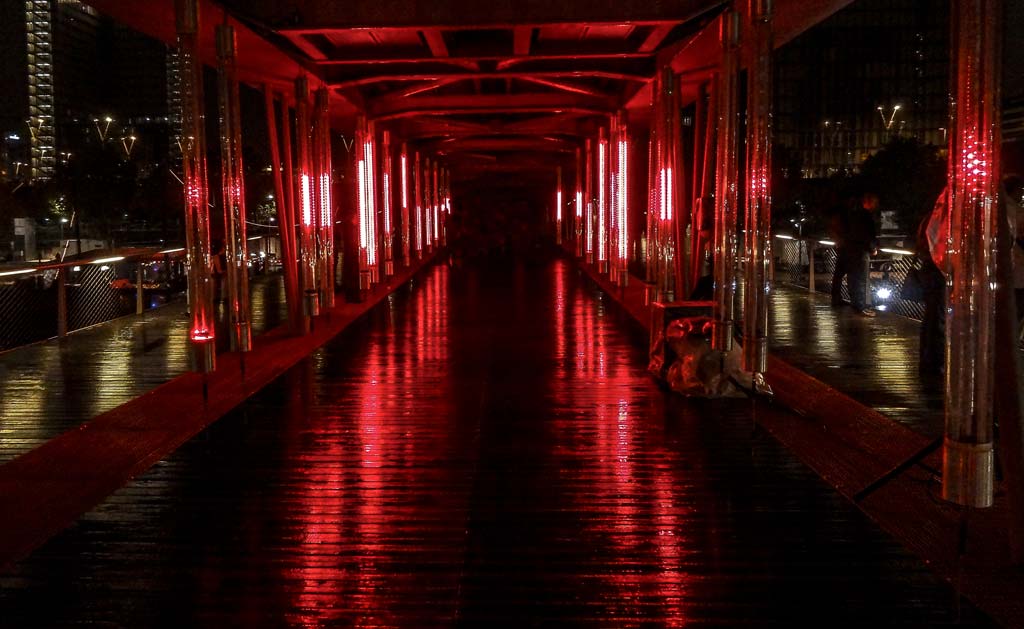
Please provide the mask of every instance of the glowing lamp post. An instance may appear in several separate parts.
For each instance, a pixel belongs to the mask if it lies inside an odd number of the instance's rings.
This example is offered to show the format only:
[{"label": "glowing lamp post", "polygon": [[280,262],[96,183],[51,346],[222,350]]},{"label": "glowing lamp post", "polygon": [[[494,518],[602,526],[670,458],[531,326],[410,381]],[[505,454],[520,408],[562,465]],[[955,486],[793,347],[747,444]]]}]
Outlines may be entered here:
[{"label": "glowing lamp post", "polygon": [[947,366],[945,430],[943,454],[942,496],[947,500],[971,507],[990,507],[993,499],[993,422],[996,274],[996,236],[998,212],[1000,129],[1000,0],[960,0],[952,3],[953,41],[955,53],[956,97],[950,136],[948,189],[950,214],[947,268],[948,301],[946,335]]},{"label": "glowing lamp post", "polygon": [[763,374],[767,368],[771,246],[771,200],[770,177],[772,98],[772,43],[771,0],[750,0],[751,30],[751,55],[748,65],[747,148],[745,232],[747,263],[744,276],[744,334],[743,363],[745,371],[754,372],[755,386],[763,386]]},{"label": "glowing lamp post", "polygon": [[246,352],[251,349],[251,334],[248,280],[248,258],[246,232],[246,220],[240,113],[239,89],[236,73],[236,42],[234,28],[228,25],[219,25],[216,29],[216,39],[219,64],[219,103],[222,189],[224,212],[227,298],[229,306],[229,318],[232,330],[231,349]]},{"label": "glowing lamp post", "polygon": [[212,279],[210,275],[209,216],[207,197],[207,177],[203,101],[202,63],[199,52],[199,16],[197,0],[177,0],[175,4],[181,77],[182,125],[182,163],[184,178],[184,200],[189,299],[191,322],[189,333],[193,359],[193,370],[207,374],[215,368],[215,339],[212,297]]},{"label": "glowing lamp post", "polygon": [[717,78],[718,105],[716,109],[718,117],[718,137],[715,212],[714,275],[714,316],[712,343],[715,350],[730,351],[733,346],[735,271],[737,240],[736,230],[737,208],[738,153],[737,100],[739,29],[739,13],[729,10],[721,16],[720,38],[722,49],[721,65]]},{"label": "glowing lamp post", "polygon": [[433,241],[435,247],[440,247],[440,226],[441,218],[439,209],[440,205],[439,182],[439,165],[436,159],[433,163],[432,178],[432,198],[433,220]]}]

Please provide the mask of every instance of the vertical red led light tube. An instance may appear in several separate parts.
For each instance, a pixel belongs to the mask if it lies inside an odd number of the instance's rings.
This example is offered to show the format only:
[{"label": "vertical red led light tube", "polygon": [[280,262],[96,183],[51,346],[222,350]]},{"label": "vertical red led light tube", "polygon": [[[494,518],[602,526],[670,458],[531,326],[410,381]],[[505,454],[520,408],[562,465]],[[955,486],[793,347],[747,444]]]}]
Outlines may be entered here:
[{"label": "vertical red led light tube", "polygon": [[744,333],[743,362],[744,370],[754,373],[760,387],[763,383],[761,376],[767,369],[771,244],[771,201],[770,178],[772,99],[772,27],[771,0],[750,0],[750,57],[747,65],[748,79],[745,229],[745,244],[747,263],[744,275],[744,308],[743,325]]},{"label": "vertical red led light tube", "polygon": [[440,247],[440,226],[441,218],[439,209],[440,205],[439,182],[439,164],[436,159],[433,161],[432,178],[432,192],[433,226],[433,241],[435,247]]},{"label": "vertical red led light tube", "polygon": [[373,124],[363,121],[363,150],[364,170],[363,174],[367,225],[367,260],[370,284],[376,284],[379,280],[379,256],[380,232],[378,228],[377,193],[377,175],[376,134]]},{"label": "vertical red led light tube", "polygon": [[955,100],[950,128],[948,195],[950,212],[947,264],[948,303],[946,325],[946,402],[942,494],[944,499],[970,507],[991,507],[994,481],[993,414],[995,353],[996,251],[999,195],[1000,105],[1000,38],[1002,3],[998,0],[957,0],[951,4],[952,38],[955,54]]},{"label": "vertical red led light tube", "polygon": [[660,119],[661,133],[659,138],[661,147],[660,153],[661,161],[659,168],[660,184],[660,208],[658,230],[660,245],[659,291],[665,300],[672,301],[675,297],[676,280],[675,276],[677,248],[675,221],[678,217],[677,204],[677,182],[678,168],[676,164],[679,133],[676,123],[678,109],[676,101],[677,95],[677,78],[669,66],[662,70]]},{"label": "vertical red led light tube", "polygon": [[391,144],[390,131],[384,130],[382,137],[382,172],[381,176],[382,188],[383,242],[384,275],[389,277],[394,274],[393,246],[394,235],[392,211],[393,197],[393,186]]},{"label": "vertical red led light tube", "polygon": [[556,244],[561,245],[563,240],[562,229],[562,166],[556,167],[556,183],[555,206]]},{"label": "vertical red led light tube", "polygon": [[422,259],[424,250],[424,222],[423,209],[424,205],[422,179],[422,166],[419,151],[414,153],[414,165],[413,169],[414,177],[414,203],[415,207],[414,228],[415,235],[414,242],[417,259]]},{"label": "vertical red led light tube", "polygon": [[599,131],[597,169],[597,224],[596,243],[598,267],[600,272],[605,273],[609,272],[608,257],[608,220],[607,222],[609,176],[607,131],[602,127]]},{"label": "vertical red led light tube", "polygon": [[356,171],[359,233],[359,288],[366,291],[371,287],[370,258],[371,243],[370,222],[370,208],[365,144],[366,140],[365,122],[361,119],[357,121],[355,136],[355,149],[357,152]]},{"label": "vertical red led light tube", "polygon": [[447,168],[443,170],[443,190],[442,201],[443,199],[442,212],[445,216],[444,225],[442,232],[442,245],[447,246],[448,242],[447,238],[451,212],[451,173]]},{"label": "vertical red led light tube", "polygon": [[584,254],[584,232],[583,225],[584,217],[582,180],[583,170],[583,158],[580,148],[577,147],[575,155],[576,159],[575,182],[574,215],[573,231],[574,235],[575,252],[576,258],[582,258]]},{"label": "vertical red led light tube", "polygon": [[591,138],[586,138],[584,151],[586,155],[585,180],[585,190],[586,202],[584,222],[584,251],[586,264],[594,264],[594,203],[593,174],[594,170],[593,157],[594,151]]},{"label": "vertical red led light tube", "polygon": [[645,271],[645,280],[657,289],[658,283],[659,255],[658,232],[657,226],[660,218],[660,207],[659,196],[660,188],[659,125],[660,117],[658,113],[660,102],[658,98],[660,91],[660,74],[653,80],[652,89],[652,112],[649,136],[647,161],[648,165],[648,184],[646,226]]},{"label": "vertical red led light tube", "polygon": [[318,186],[318,217],[317,224],[319,269],[318,273],[320,301],[323,308],[330,308],[334,306],[335,278],[334,251],[334,241],[335,215],[333,201],[333,165],[330,138],[330,126],[328,106],[328,88],[319,88],[316,93],[317,122],[318,120],[317,139],[316,166]]},{"label": "vertical red led light tube", "polygon": [[619,271],[618,276],[619,285],[624,286],[628,285],[629,240],[629,206],[630,170],[629,166],[630,144],[629,136],[624,114],[620,114],[620,118],[617,127],[618,131],[617,146],[617,172],[618,184],[617,191],[618,199],[617,204],[618,216],[616,221],[618,242],[617,247]]},{"label": "vertical red led light tube", "polygon": [[401,146],[400,158],[401,178],[401,240],[403,264],[408,267],[411,261],[411,233],[409,199],[409,163],[407,146],[404,142]]},{"label": "vertical red led light tube", "polygon": [[234,29],[228,25],[217,25],[216,30],[216,41],[218,60],[218,73],[222,192],[224,212],[227,298],[231,331],[230,346],[232,350],[246,352],[251,349],[250,305],[248,283],[248,258],[246,232],[246,218],[239,93],[236,71],[236,41]]},{"label": "vertical red led light tube", "polygon": [[199,16],[197,0],[176,0],[175,5],[181,78],[182,124],[182,162],[184,178],[184,200],[186,243],[186,262],[188,270],[189,304],[191,319],[189,334],[193,369],[204,374],[215,369],[215,339],[209,234],[209,222],[202,67],[199,46]]},{"label": "vertical red led light tube", "polygon": [[619,183],[617,140],[618,136],[618,116],[612,116],[609,123],[609,128],[607,156],[608,184],[608,211],[607,215],[608,239],[609,279],[613,284],[617,284],[620,268],[618,246],[618,205],[619,197],[618,193]]},{"label": "vertical red led light tube", "polygon": [[714,319],[712,339],[713,349],[729,352],[733,346],[735,271],[737,240],[736,230],[737,224],[738,137],[737,118],[738,51],[740,30],[739,15],[736,11],[728,11],[720,17],[721,63],[716,81],[717,85],[718,104],[716,111],[718,118],[718,139],[715,214],[714,277]]},{"label": "vertical red led light tube", "polygon": [[297,203],[300,213],[300,272],[304,298],[305,314],[311,318],[319,313],[319,300],[316,276],[317,266],[314,196],[314,183],[311,165],[310,144],[311,131],[309,119],[309,93],[308,80],[304,77],[299,77],[295,83],[296,107],[296,162],[298,181],[298,198]]},{"label": "vertical red led light tube", "polygon": [[425,250],[429,253],[433,250],[433,206],[431,176],[432,168],[431,159],[427,157],[424,161],[423,188],[424,194],[424,231]]}]

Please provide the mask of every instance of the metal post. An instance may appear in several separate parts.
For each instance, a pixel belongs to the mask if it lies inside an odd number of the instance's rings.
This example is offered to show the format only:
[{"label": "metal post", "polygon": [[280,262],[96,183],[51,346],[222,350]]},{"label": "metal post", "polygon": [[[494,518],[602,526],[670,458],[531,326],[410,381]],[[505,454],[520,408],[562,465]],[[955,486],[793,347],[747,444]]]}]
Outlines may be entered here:
[{"label": "metal post", "polygon": [[422,173],[420,154],[417,150],[414,154],[414,166],[413,170],[414,178],[414,193],[415,215],[414,221],[415,233],[415,244],[416,256],[418,260],[423,260],[424,244],[424,225],[423,206],[424,208]]},{"label": "metal post", "polygon": [[251,334],[248,280],[248,258],[246,234],[245,190],[242,151],[239,92],[236,70],[236,43],[234,29],[228,25],[217,25],[216,30],[217,53],[219,64],[219,103],[222,191],[224,210],[227,297],[229,306],[229,320],[232,330],[230,346],[232,350],[245,352],[251,350]]},{"label": "metal post", "polygon": [[585,193],[586,203],[584,225],[584,250],[586,263],[590,264],[594,264],[594,201],[593,178],[593,155],[592,140],[588,137],[585,141],[586,166],[585,169]]},{"label": "metal post", "polygon": [[769,267],[771,256],[771,131],[772,109],[772,0],[749,0],[749,11],[751,31],[750,54],[748,65],[747,143],[745,241],[747,262],[744,278],[744,341],[743,364],[745,370],[754,373],[756,378],[767,370],[769,303],[770,292]]},{"label": "metal post", "polygon": [[[137,263],[136,274],[136,314],[138,315],[143,313],[144,309],[144,290],[143,286],[144,266],[142,259]],[[61,268],[61,273],[63,272],[63,268]]]},{"label": "metal post", "polygon": [[720,37],[722,52],[721,64],[716,81],[718,129],[714,263],[715,291],[714,322],[712,343],[715,350],[730,351],[733,345],[734,299],[735,266],[737,242],[737,183],[738,177],[737,150],[738,146],[737,117],[738,50],[740,35],[739,13],[731,9],[722,15]]},{"label": "metal post", "polygon": [[401,170],[401,216],[402,230],[401,234],[402,254],[404,266],[409,267],[411,263],[411,233],[409,199],[409,174],[408,151],[407,146],[404,142],[401,146],[400,164]]},{"label": "metal post", "polygon": [[66,287],[67,267],[63,266],[58,268],[57,279],[57,312],[58,334],[60,338],[66,337],[68,330],[68,311]]},{"label": "metal post", "polygon": [[333,308],[335,299],[334,242],[334,219],[332,161],[327,88],[319,88],[315,94],[315,111],[313,133],[312,171],[314,175],[313,194],[316,200],[316,245],[318,292],[320,306],[325,309]]},{"label": "metal post", "polygon": [[317,257],[316,253],[313,185],[310,161],[310,129],[308,111],[309,85],[306,77],[298,77],[295,82],[296,112],[296,164],[298,180],[298,194],[296,205],[299,209],[300,231],[301,283],[303,288],[305,316],[314,317],[319,314],[319,304],[317,280]]},{"label": "metal post", "polygon": [[816,289],[816,272],[814,263],[816,242],[813,240],[805,240],[805,244],[807,251],[809,266],[809,292],[813,293]]},{"label": "metal post", "polygon": [[205,131],[202,66],[199,42],[199,19],[198,0],[176,0],[175,4],[181,77],[182,127],[182,163],[185,185],[184,201],[189,302],[191,316],[190,337],[194,370],[204,374],[215,369],[215,335],[213,309],[213,283],[210,273],[209,220]]},{"label": "metal post", "polygon": [[[290,209],[289,198],[285,191],[283,179],[273,93],[268,85],[264,85],[264,92],[268,134],[269,151],[271,155],[271,164],[274,175],[273,179],[281,250],[282,266],[289,317],[289,323],[293,332],[301,332],[302,310],[297,276],[294,219]],[[287,110],[286,105],[282,104],[282,109]]]},{"label": "metal post", "polygon": [[951,124],[948,185],[950,214],[947,274],[949,288],[946,333],[947,366],[945,431],[943,454],[943,498],[963,506],[990,507],[993,500],[993,416],[996,277],[995,273],[1000,135],[1000,33],[1002,9],[1001,0],[957,0],[951,3],[956,91]]},{"label": "metal post", "polygon": [[608,222],[607,218],[608,210],[608,190],[609,176],[607,131],[603,127],[599,130],[598,149],[597,192],[597,240],[596,244],[599,273],[609,273],[608,256]]},{"label": "metal post", "polygon": [[382,137],[382,197],[383,231],[383,247],[384,273],[388,278],[394,274],[393,246],[392,187],[393,178],[392,173],[391,140],[390,132],[384,129]]}]

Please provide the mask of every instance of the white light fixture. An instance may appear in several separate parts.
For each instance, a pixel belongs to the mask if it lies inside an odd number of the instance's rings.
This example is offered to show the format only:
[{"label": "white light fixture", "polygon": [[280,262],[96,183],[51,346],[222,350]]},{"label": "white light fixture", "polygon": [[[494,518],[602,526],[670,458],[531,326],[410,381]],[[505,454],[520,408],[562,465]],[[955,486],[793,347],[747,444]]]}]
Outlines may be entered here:
[{"label": "white light fixture", "polygon": [[22,269],[11,271],[0,272],[0,276],[9,276],[25,274],[34,272],[38,269],[34,268],[27,269]]},{"label": "white light fixture", "polygon": [[95,264],[99,265],[107,263],[115,262],[125,260],[124,256],[117,256],[115,257],[103,258],[91,261],[91,264]]}]

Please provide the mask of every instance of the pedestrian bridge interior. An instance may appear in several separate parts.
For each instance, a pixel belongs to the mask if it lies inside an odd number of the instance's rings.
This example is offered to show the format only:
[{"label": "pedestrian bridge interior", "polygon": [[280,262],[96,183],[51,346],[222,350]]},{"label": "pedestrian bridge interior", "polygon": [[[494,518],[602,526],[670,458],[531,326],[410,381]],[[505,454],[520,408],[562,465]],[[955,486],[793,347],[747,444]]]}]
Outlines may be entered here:
[{"label": "pedestrian bridge interior", "polygon": [[[761,152],[736,156],[735,147],[771,134],[759,124],[756,65],[772,51],[849,4],[849,0],[472,2],[205,0],[88,0],[88,5],[172,45],[194,35],[193,62],[218,67],[264,94],[274,147],[283,224],[291,224],[291,270],[234,290],[226,303],[204,302],[203,284],[183,303],[0,354],[0,538],[0,626],[552,626],[1013,626],[1024,621],[1021,572],[1011,566],[1004,494],[991,509],[968,509],[940,499],[943,383],[917,378],[916,323],[887,312],[870,321],[830,307],[827,296],[810,291],[776,282],[758,301],[739,288],[728,300],[763,312],[761,372],[774,394],[692,399],[671,392],[649,372],[653,303],[678,303],[698,285],[700,248],[713,247],[698,200],[715,196],[716,179],[736,184]],[[191,165],[186,156],[186,190],[222,185]],[[771,264],[735,242],[748,274]],[[724,92],[748,122],[742,128],[723,120]],[[200,220],[185,248],[209,257]],[[759,46],[727,44],[734,25]],[[234,47],[217,44],[223,24],[233,27]],[[198,30],[183,27],[182,6],[193,8]],[[197,203],[185,210],[228,225]],[[740,306],[728,329],[748,325]]]}]

